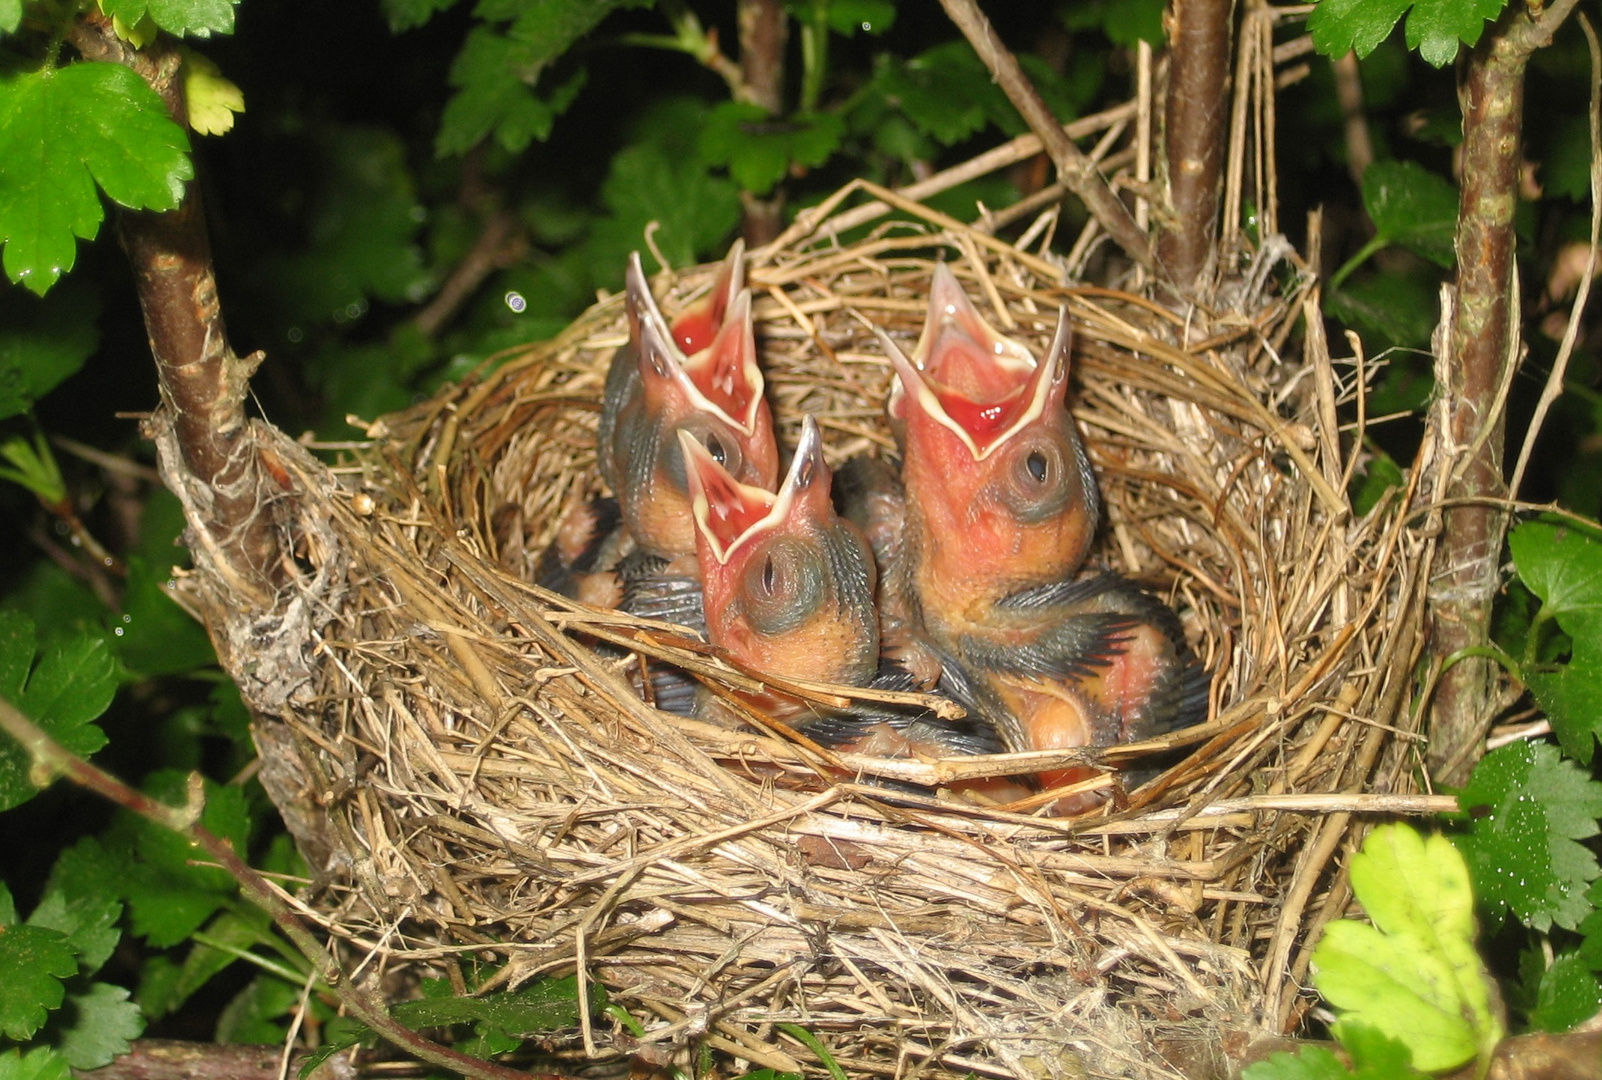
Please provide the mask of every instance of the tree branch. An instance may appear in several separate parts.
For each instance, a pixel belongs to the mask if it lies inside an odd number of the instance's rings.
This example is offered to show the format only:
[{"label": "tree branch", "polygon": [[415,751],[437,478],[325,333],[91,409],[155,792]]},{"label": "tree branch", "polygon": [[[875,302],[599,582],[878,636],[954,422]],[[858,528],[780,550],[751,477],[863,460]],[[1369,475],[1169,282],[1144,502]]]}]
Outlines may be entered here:
[{"label": "tree branch", "polygon": [[1089,211],[1132,260],[1151,271],[1158,271],[1148,239],[1136,224],[1132,215],[1103,179],[1093,163],[1067,136],[1063,129],[1025,75],[1014,56],[1001,41],[973,0],[941,0],[942,7],[962,32],[1030,128],[1038,136],[1058,170],[1060,180],[1081,199]]},{"label": "tree branch", "polygon": [[[1514,215],[1517,203],[1525,71],[1532,52],[1548,43],[1577,0],[1556,0],[1534,19],[1525,5],[1512,4],[1471,53],[1460,91],[1464,128],[1462,183],[1456,240],[1457,276],[1455,311],[1441,388],[1448,446],[1458,455],[1440,498],[1456,504],[1445,510],[1428,608],[1431,653],[1438,660],[1485,643],[1499,578],[1501,549],[1507,525],[1507,513],[1493,504],[1508,495],[1503,473],[1505,426],[1503,391],[1521,351],[1518,323]],[[1437,783],[1461,785],[1478,757],[1478,746],[1492,718],[1498,668],[1491,660],[1475,657],[1458,662],[1442,674],[1431,707],[1427,760]]]},{"label": "tree branch", "polygon": [[[230,348],[220,307],[198,186],[192,183],[179,209],[168,213],[121,212],[118,229],[131,265],[160,382],[161,405],[150,424],[173,427],[184,469],[208,494],[205,507],[213,549],[226,565],[218,567],[236,589],[257,600],[265,599],[279,580],[277,538],[267,517],[260,512],[257,478],[259,466],[244,409],[249,377],[261,360],[260,354],[242,360]],[[67,40],[88,59],[122,64],[138,73],[161,97],[176,123],[187,129],[187,113],[179,71],[182,57],[164,38],[139,51],[115,37],[108,17],[87,14],[74,24]]]},{"label": "tree branch", "polygon": [[1169,18],[1170,59],[1164,118],[1164,140],[1171,218],[1159,236],[1158,255],[1180,293],[1191,296],[1216,247],[1230,81],[1232,0],[1173,0]]},{"label": "tree branch", "polygon": [[[763,108],[772,116],[781,116],[784,111],[783,83],[785,70],[784,59],[789,27],[788,17],[780,0],[739,0],[737,7],[741,71],[747,99]],[[741,192],[743,210],[742,235],[749,248],[764,246],[777,237],[783,228],[784,191],[781,184],[767,200],[748,192]]]}]

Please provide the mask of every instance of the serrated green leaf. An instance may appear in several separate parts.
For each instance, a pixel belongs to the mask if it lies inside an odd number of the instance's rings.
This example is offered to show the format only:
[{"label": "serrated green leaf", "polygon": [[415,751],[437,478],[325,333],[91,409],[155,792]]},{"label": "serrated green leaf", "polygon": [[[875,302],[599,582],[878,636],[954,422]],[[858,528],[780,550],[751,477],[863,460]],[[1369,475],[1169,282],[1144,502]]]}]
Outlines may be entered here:
[{"label": "serrated green leaf", "polygon": [[513,20],[510,27],[474,26],[450,70],[450,84],[458,90],[446,107],[435,149],[440,156],[463,153],[492,132],[509,152],[521,152],[533,138],[545,138],[555,117],[569,105],[579,86],[572,80],[543,101],[533,92],[545,68],[619,6],[630,6],[632,0],[543,0],[538,4],[480,2],[474,10],[478,18],[492,21]]},{"label": "serrated green leaf", "polygon": [[42,296],[76,261],[76,238],[93,239],[103,214],[95,184],[115,202],[134,209],[170,210],[176,207],[193,172],[187,136],[169,117],[157,94],[134,72],[118,64],[85,62],[54,70],[28,73],[0,81],[0,241],[4,242],[4,267],[9,278]]},{"label": "serrated green leaf", "polygon": [[529,1036],[567,1028],[578,1023],[577,985],[574,976],[543,980],[516,991],[475,997],[448,997],[426,998],[396,1005],[392,1010],[394,1018],[412,1028],[446,1026],[465,1023],[482,1024],[511,1035]]},{"label": "serrated green leaf", "polygon": [[100,308],[98,293],[91,287],[69,287],[59,289],[42,299],[22,290],[0,289],[0,420],[26,411],[32,404],[78,370],[99,342],[97,324]]},{"label": "serrated green leaf", "polygon": [[273,1021],[285,1016],[298,1005],[302,989],[278,978],[260,975],[228,1002],[219,1017],[215,1035],[219,1043],[281,1043],[284,1037],[284,1026]]},{"label": "serrated green leaf", "polygon": [[401,140],[394,133],[370,127],[332,126],[318,146],[322,175],[309,217],[310,245],[296,254],[267,261],[264,274],[275,284],[286,318],[302,323],[347,323],[365,314],[369,298],[411,304],[426,298],[430,282],[417,238],[426,218]]},{"label": "serrated green leaf", "polygon": [[12,610],[0,610],[0,697],[12,702],[19,701],[36,653],[37,645],[35,623],[26,613]]},{"label": "serrated green leaf", "polygon": [[65,1058],[50,1047],[35,1047],[24,1056],[17,1048],[0,1054],[0,1080],[71,1080],[70,1068]]},{"label": "serrated green leaf", "polygon": [[1329,925],[1314,951],[1315,985],[1340,1014],[1341,1021],[1368,1025],[1405,1044],[1419,1070],[1437,1071],[1455,1067],[1493,1048],[1503,1032],[1491,1009],[1488,982],[1474,947],[1473,903],[1467,867],[1449,841],[1438,835],[1425,838],[1405,825],[1376,828],[1349,866],[1353,890],[1374,921],[1373,926],[1347,920]]},{"label": "serrated green leaf", "polygon": [[1520,578],[1543,603],[1542,615],[1553,617],[1564,631],[1577,639],[1592,637],[1602,639],[1602,544],[1583,531],[1542,521],[1524,521],[1515,528],[1509,538],[1510,549]]},{"label": "serrated green leaf", "polygon": [[128,1051],[132,1040],[138,1038],[145,1028],[140,1007],[129,1000],[129,993],[124,987],[95,981],[86,992],[70,995],[57,1019],[55,1046],[74,1069],[87,1070],[102,1067]]},{"label": "serrated green leaf", "polygon": [[1368,56],[1390,33],[1398,21],[1411,5],[1412,0],[1319,0],[1308,19],[1308,30],[1317,51],[1326,56],[1339,56],[1354,50],[1360,58]]},{"label": "serrated green leaf", "polygon": [[976,133],[984,127],[988,114],[983,102],[987,96],[998,90],[965,42],[958,41],[936,47],[911,60],[903,62],[887,57],[880,62],[875,78],[879,91],[921,131],[948,146]]},{"label": "serrated green leaf", "polygon": [[804,115],[782,120],[773,119],[760,107],[749,103],[729,101],[716,106],[708,116],[700,137],[701,156],[710,165],[727,166],[736,182],[745,190],[764,196],[789,172],[792,163],[810,167],[822,166],[836,150],[844,133],[844,123],[833,114]]},{"label": "serrated green leaf", "polygon": [[1583,958],[1577,952],[1557,956],[1540,981],[1537,1005],[1530,1015],[1530,1024],[1534,1029],[1551,1032],[1564,1032],[1597,1015],[1602,1008],[1602,986]]},{"label": "serrated green leaf", "polygon": [[[1392,345],[1417,348],[1426,348],[1439,317],[1438,303],[1439,285],[1433,271],[1417,272],[1386,271],[1354,279],[1350,278],[1328,294],[1325,310],[1363,336],[1367,346],[1377,349]],[[1417,396],[1419,404],[1427,399],[1427,393]]]},{"label": "serrated green leaf", "polygon": [[382,0],[383,9],[392,31],[397,33],[425,24],[436,14],[454,6],[460,0]]},{"label": "serrated green leaf", "polygon": [[101,0],[102,10],[131,26],[147,15],[162,29],[176,36],[208,37],[213,33],[233,33],[235,17],[234,8],[239,0]]},{"label": "serrated green leaf", "polygon": [[[185,939],[236,893],[236,885],[226,871],[211,865],[197,865],[205,856],[183,836],[122,812],[107,837],[107,846],[134,850],[137,856],[123,868],[120,889],[130,908],[132,930],[157,947],[168,947]],[[216,835],[231,842],[235,851],[243,851],[249,820],[243,792],[238,787],[220,786],[207,780],[201,824]],[[162,770],[146,780],[144,791],[168,805],[181,805],[185,798],[187,774]]]},{"label": "serrated green leaf", "polygon": [[674,156],[658,145],[648,144],[628,147],[614,156],[608,177],[602,186],[602,197],[613,216],[597,223],[592,231],[591,252],[597,266],[616,268],[613,275],[620,277],[628,251],[641,248],[644,228],[653,220],[660,223],[655,244],[673,266],[691,265],[724,244],[729,232],[739,223],[740,211],[739,194],[733,182],[711,175],[696,156]]},{"label": "serrated green leaf", "polygon": [[1593,644],[1583,653],[1578,652],[1572,661],[1552,671],[1529,670],[1525,671],[1525,681],[1548,720],[1564,751],[1581,763],[1588,765],[1593,757],[1597,738],[1602,738],[1602,660],[1592,654],[1596,648]]},{"label": "serrated green leaf", "polygon": [[65,935],[77,954],[80,967],[85,974],[93,974],[109,959],[122,934],[117,925],[122,913],[122,904],[114,898],[102,896],[82,896],[70,899],[60,887],[49,888],[29,917],[28,923],[57,931]]},{"label": "serrated green leaf", "polygon": [[[105,734],[92,723],[109,705],[115,693],[117,681],[115,665],[103,639],[88,635],[78,635],[50,644],[12,703],[67,750],[86,757],[105,745]],[[0,735],[0,809],[9,809],[32,797],[37,792],[29,775],[31,760],[23,747],[8,736]],[[27,636],[13,615],[6,620],[13,633],[0,676],[14,685],[17,659]]]},{"label": "serrated green leaf", "polygon": [[1412,162],[1386,161],[1373,163],[1364,173],[1362,186],[1365,208],[1381,237],[1445,268],[1453,267],[1455,260],[1454,240],[1459,199],[1457,191],[1447,180]]},{"label": "serrated green leaf", "polygon": [[1479,901],[1495,914],[1510,909],[1521,921],[1544,933],[1554,924],[1572,929],[1593,910],[1585,891],[1598,874],[1597,859],[1579,842],[1597,834],[1597,818],[1602,815],[1602,785],[1593,781],[1573,762],[1562,758],[1554,747],[1521,741],[1492,751],[1479,762],[1458,800],[1468,817],[1468,830],[1455,840],[1470,864]]},{"label": "serrated green leaf", "polygon": [[0,928],[0,1034],[18,1042],[28,1040],[46,1022],[49,1011],[59,1008],[64,998],[63,979],[77,973],[77,958],[65,935],[53,930],[24,924]]},{"label": "serrated green leaf", "polygon": [[1262,1061],[1254,1063],[1242,1071],[1240,1080],[1348,1080],[1353,1074],[1328,1050],[1314,1045],[1302,1049],[1296,1054],[1278,1051]]},{"label": "serrated green leaf", "polygon": [[1456,58],[1460,42],[1471,47],[1477,43],[1487,21],[1498,17],[1507,0],[1415,0],[1406,25],[1406,39],[1409,47],[1418,50],[1424,60],[1436,67],[1442,67]]}]

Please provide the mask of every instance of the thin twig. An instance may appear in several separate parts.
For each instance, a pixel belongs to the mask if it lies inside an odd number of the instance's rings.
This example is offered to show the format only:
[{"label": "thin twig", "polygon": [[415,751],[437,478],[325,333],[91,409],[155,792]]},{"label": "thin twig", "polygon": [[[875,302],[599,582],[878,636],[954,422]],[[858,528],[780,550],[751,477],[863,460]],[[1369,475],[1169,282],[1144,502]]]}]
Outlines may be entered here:
[{"label": "thin twig", "polygon": [[1072,142],[1025,75],[1015,56],[1006,47],[973,0],[941,0],[944,10],[963,33],[1030,128],[1039,137],[1058,170],[1060,179],[1075,193],[1132,260],[1152,272],[1159,271],[1149,243],[1128,210],[1103,179],[1093,162]]}]

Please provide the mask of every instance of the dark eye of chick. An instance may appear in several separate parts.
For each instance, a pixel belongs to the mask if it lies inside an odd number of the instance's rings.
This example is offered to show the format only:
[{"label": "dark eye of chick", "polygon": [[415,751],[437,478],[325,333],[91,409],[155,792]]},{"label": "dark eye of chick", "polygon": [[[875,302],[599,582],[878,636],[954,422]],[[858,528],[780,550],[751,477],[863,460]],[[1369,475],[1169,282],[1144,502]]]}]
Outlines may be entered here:
[{"label": "dark eye of chick", "polygon": [[727,452],[722,442],[715,433],[708,433],[706,444],[709,454],[718,465],[726,465],[727,459]]},{"label": "dark eye of chick", "polygon": [[774,560],[770,556],[765,559],[762,580],[764,591],[770,595],[774,592],[776,575]]},{"label": "dark eye of chick", "polygon": [[1031,476],[1039,483],[1044,483],[1048,476],[1048,463],[1044,454],[1037,450],[1032,452],[1027,456],[1025,464]]}]

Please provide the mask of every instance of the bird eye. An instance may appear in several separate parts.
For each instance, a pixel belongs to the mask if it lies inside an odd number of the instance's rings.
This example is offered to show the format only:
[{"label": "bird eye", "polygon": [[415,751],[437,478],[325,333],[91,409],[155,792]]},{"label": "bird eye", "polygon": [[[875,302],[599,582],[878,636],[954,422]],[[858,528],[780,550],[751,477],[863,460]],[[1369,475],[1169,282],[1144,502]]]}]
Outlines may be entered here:
[{"label": "bird eye", "polygon": [[715,433],[709,433],[706,440],[707,450],[714,461],[720,465],[726,465],[727,452],[722,442]]},{"label": "bird eye", "polygon": [[1038,450],[1034,450],[1026,457],[1026,466],[1031,476],[1039,483],[1044,483],[1048,476],[1048,464],[1045,455]]},{"label": "bird eye", "polygon": [[774,538],[747,569],[744,588],[744,612],[755,632],[769,637],[794,630],[812,617],[828,597],[827,571],[816,546],[792,537]]}]

